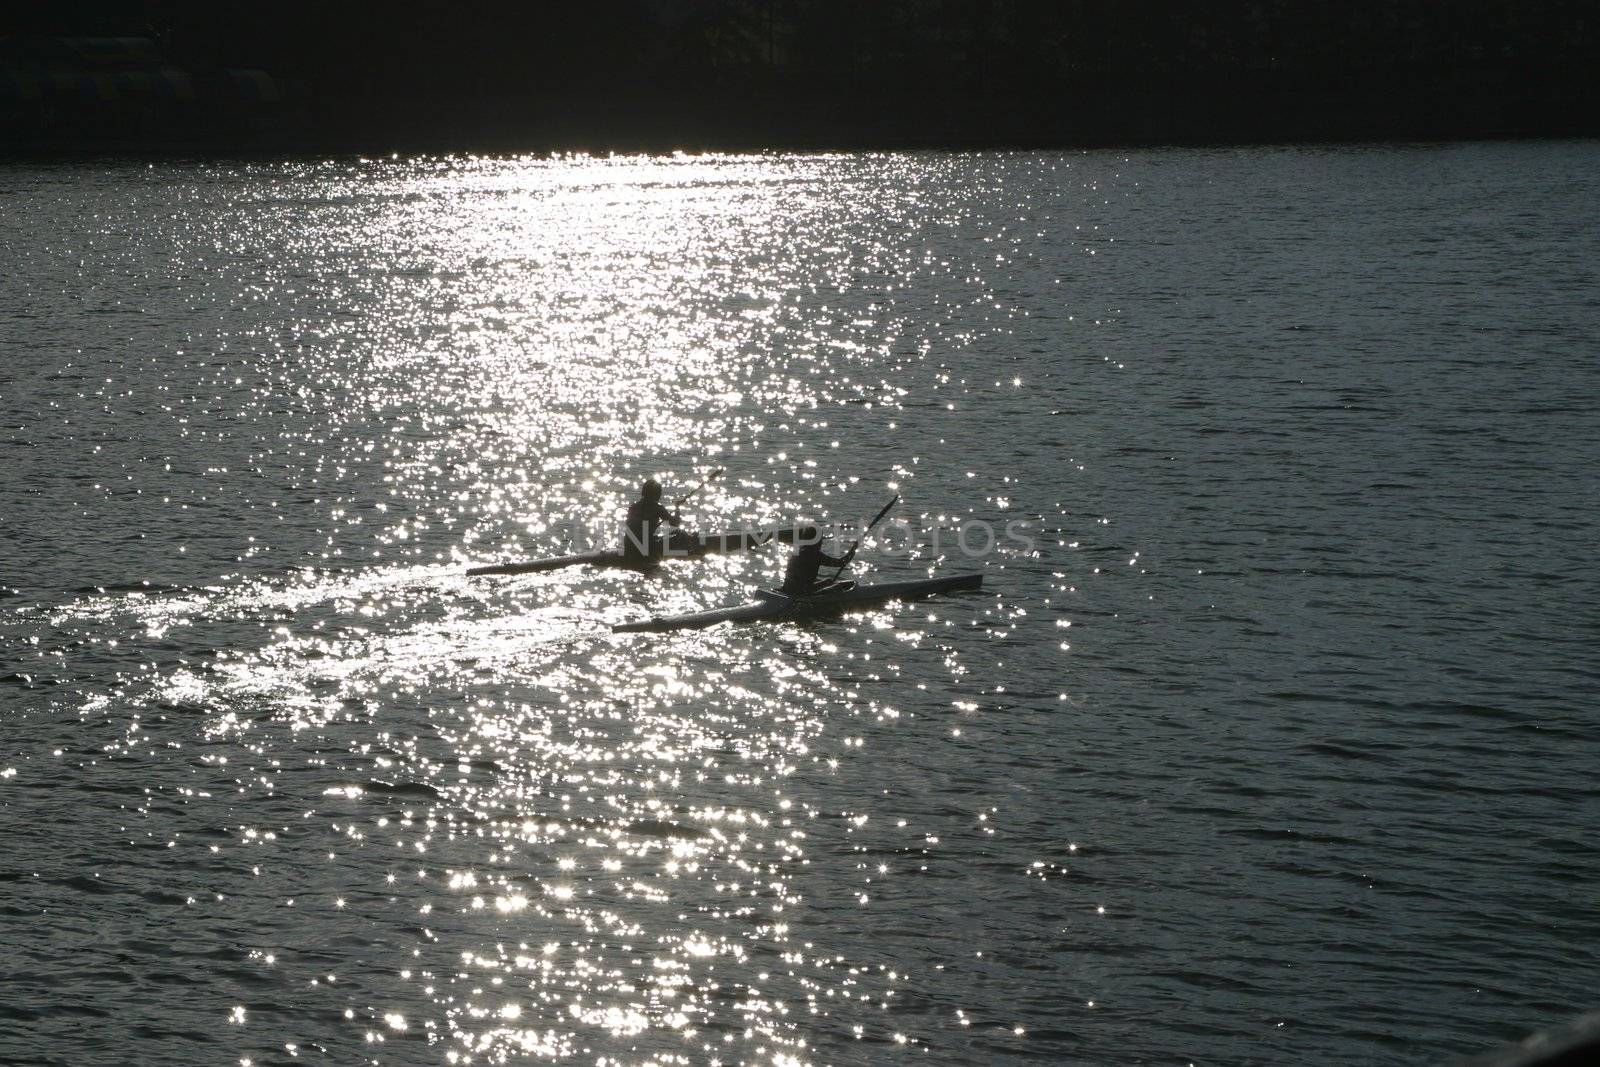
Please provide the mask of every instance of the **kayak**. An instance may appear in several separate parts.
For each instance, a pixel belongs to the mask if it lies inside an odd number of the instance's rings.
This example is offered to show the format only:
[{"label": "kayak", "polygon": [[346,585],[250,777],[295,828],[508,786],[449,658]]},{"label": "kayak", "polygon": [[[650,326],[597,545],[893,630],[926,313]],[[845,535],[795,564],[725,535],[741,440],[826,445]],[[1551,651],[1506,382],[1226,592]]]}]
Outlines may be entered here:
[{"label": "kayak", "polygon": [[773,528],[697,535],[677,532],[667,539],[667,553],[653,560],[625,556],[621,551],[611,550],[544,558],[520,562],[470,567],[466,573],[471,576],[512,575],[543,572],[581,565],[605,568],[620,568],[647,571],[664,561],[694,559],[709,554],[755,549],[774,542],[789,544],[796,540],[800,527],[787,526]]},{"label": "kayak", "polygon": [[612,630],[619,633],[652,632],[702,628],[725,622],[787,621],[836,615],[897,600],[909,600],[947,592],[967,591],[981,589],[983,578],[982,574],[967,574],[916,581],[889,582],[863,586],[842,583],[808,596],[793,597],[776,591],[761,590],[759,602],[674,616],[656,617],[642,621],[613,625]]}]

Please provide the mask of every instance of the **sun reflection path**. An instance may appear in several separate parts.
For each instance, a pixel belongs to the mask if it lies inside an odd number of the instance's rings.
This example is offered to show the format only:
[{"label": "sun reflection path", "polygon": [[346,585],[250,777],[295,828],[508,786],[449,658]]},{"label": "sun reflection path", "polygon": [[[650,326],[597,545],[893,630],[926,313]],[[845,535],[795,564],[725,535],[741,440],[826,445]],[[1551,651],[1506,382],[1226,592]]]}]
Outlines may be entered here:
[{"label": "sun reflection path", "polygon": [[[935,829],[894,813],[897,789],[960,771],[962,729],[998,700],[971,676],[970,649],[1003,640],[1018,611],[998,601],[831,623],[816,630],[755,628],[628,643],[605,633],[605,622],[743,600],[753,585],[771,584],[782,558],[771,552],[711,558],[655,577],[575,570],[517,580],[466,581],[463,564],[560,552],[569,523],[611,521],[650,473],[685,487],[719,465],[731,472],[694,500],[691,517],[706,529],[791,519],[861,520],[881,506],[885,484],[916,492],[958,405],[977,404],[989,386],[954,367],[955,357],[1022,313],[998,295],[996,250],[1015,250],[967,183],[937,202],[916,177],[953,163],[831,158],[441,160],[312,167],[283,181],[203,194],[222,202],[237,230],[219,234],[207,299],[244,309],[235,333],[203,341],[254,353],[250,376],[228,358],[208,362],[195,389],[162,380],[151,407],[173,418],[170,460],[194,448],[224,449],[171,503],[186,537],[226,546],[230,572],[204,584],[137,596],[89,593],[49,615],[51,626],[138,635],[113,682],[79,711],[104,718],[106,744],[87,759],[167,769],[140,786],[116,844],[194,857],[176,906],[202,908],[247,975],[228,1032],[269,1063],[286,1045],[349,1060],[874,1063],[892,1049],[922,1052],[953,1026],[961,990],[913,972],[937,957],[926,943],[967,945],[960,911],[934,888],[963,872]],[[957,771],[874,766],[905,706]],[[989,837],[1001,814],[922,797],[925,821],[966,823],[972,841]],[[922,492],[923,520],[959,523]],[[978,1017],[986,1033],[1011,1033],[1012,1020]],[[936,551],[896,563],[922,573]]]}]

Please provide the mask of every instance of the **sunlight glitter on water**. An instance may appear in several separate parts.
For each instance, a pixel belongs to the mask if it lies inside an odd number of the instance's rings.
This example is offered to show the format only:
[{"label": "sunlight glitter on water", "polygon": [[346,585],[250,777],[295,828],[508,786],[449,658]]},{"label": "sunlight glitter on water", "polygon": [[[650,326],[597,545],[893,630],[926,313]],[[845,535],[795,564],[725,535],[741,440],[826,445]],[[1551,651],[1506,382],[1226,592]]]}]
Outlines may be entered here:
[{"label": "sunlight glitter on water", "polygon": [[[668,565],[659,576],[579,569],[511,579],[464,580],[465,564],[578,550],[575,531],[607,530],[647,474],[681,494],[723,468],[686,508],[702,530],[866,517],[892,492],[915,493],[920,457],[888,442],[908,427],[906,367],[971,344],[998,305],[972,262],[905,239],[920,228],[960,226],[968,208],[921,188],[938,163],[883,156],[865,184],[853,158],[824,157],[407,161],[234,170],[182,191],[199,229],[173,225],[174,255],[210,264],[185,290],[196,305],[233,308],[223,326],[151,350],[148,372],[119,403],[146,387],[167,431],[121,461],[145,530],[182,529],[179,555],[232,563],[207,584],[88,592],[49,612],[53,628],[139,633],[138,653],[92,638],[112,669],[97,716],[134,708],[101,751],[125,761],[199,749],[179,772],[184,808],[168,814],[175,840],[223,827],[206,880],[231,889],[232,907],[292,910],[296,923],[248,922],[275,972],[351,999],[344,1013],[369,1043],[446,1042],[454,1058],[608,1056],[665,1063],[685,1056],[810,1062],[818,1038],[924,1041],[865,1018],[886,1011],[894,992],[847,916],[880,906],[901,865],[837,863],[863,846],[916,857],[938,838],[901,819],[886,841],[860,818],[856,786],[835,787],[872,727],[900,722],[907,703],[878,688],[909,673],[922,691],[963,672],[948,618],[878,609],[842,643],[814,630],[692,633],[648,642],[611,636],[610,622],[739,601],[778,576],[774,549]],[[892,558],[870,542],[861,562],[926,575],[937,547]],[[919,276],[930,284],[914,299],[964,323],[946,328],[899,304]],[[339,963],[340,982],[312,974],[317,956]],[[239,1030],[282,1029],[251,1012]],[[967,385],[940,372],[935,389]]]},{"label": "sunlight glitter on water", "polygon": [[[395,178],[377,199],[400,209],[369,211],[370,180],[359,194],[332,186],[326,196],[366,217],[358,247],[343,217],[324,233],[314,211],[299,251],[363,262],[329,296],[379,301],[386,314],[330,326],[317,343],[317,385],[341,400],[251,455],[261,468],[303,455],[310,465],[266,504],[309,492],[327,513],[318,561],[372,560],[379,566],[239,583],[173,597],[87,597],[54,616],[60,626],[125,619],[155,642],[177,633],[232,632],[231,647],[207,666],[160,672],[149,692],[153,707],[202,714],[202,743],[231,749],[201,763],[241,811],[314,792],[317,800],[295,821],[323,825],[334,840],[317,875],[273,858],[297,835],[245,820],[230,847],[261,853],[249,877],[275,886],[283,907],[317,912],[325,930],[406,910],[423,926],[347,960],[347,971],[405,958],[397,1010],[382,1011],[380,970],[365,975],[381,1020],[356,1012],[371,1043],[411,1036],[454,1034],[453,1057],[566,1056],[597,1034],[631,1042],[654,1030],[719,1056],[737,1046],[805,1061],[791,1003],[824,1015],[860,998],[860,975],[829,980],[844,960],[787,948],[815,803],[784,789],[824,730],[833,685],[805,660],[824,647],[807,634],[782,639],[789,653],[773,656],[741,634],[648,645],[610,639],[603,626],[635,605],[681,608],[737,596],[772,560],[714,558],[652,582],[637,575],[577,571],[514,581],[462,581],[461,560],[545,549],[557,518],[617,513],[644,473],[664,473],[681,488],[701,479],[710,459],[739,473],[703,491],[691,506],[703,524],[771,523],[845,494],[856,480],[822,481],[801,440],[768,451],[762,436],[784,407],[813,410],[819,399],[767,345],[785,295],[784,262],[761,251],[795,165],[738,160],[635,166],[591,161],[553,165],[478,165],[445,177]],[[447,290],[409,286],[403,308],[376,281],[411,272],[456,280]],[[244,417],[258,419],[278,389],[240,395]],[[453,532],[460,540],[420,565],[402,561]],[[257,534],[241,562],[282,549]],[[782,972],[743,975],[755,958],[784,963]],[[834,254],[829,241],[792,247],[786,255]],[[117,750],[147,746],[135,725]],[[751,247],[726,246],[730,224]],[[732,312],[684,317],[683,306]]]},{"label": "sunlight glitter on water", "polygon": [[[1399,150],[393,161],[8,170],[0,231],[28,267],[9,280],[29,312],[0,322],[15,368],[0,390],[15,570],[0,576],[5,732],[0,770],[11,871],[0,944],[22,962],[7,993],[33,1048],[130,1047],[152,1060],[875,1064],[911,1055],[941,1062],[1322,1059],[1394,1062],[1396,1048],[1455,1052],[1569,996],[1543,961],[1594,941],[1560,888],[1594,881],[1576,841],[1593,733],[1577,702],[1583,560],[1594,443],[1564,415],[1593,373],[1584,311],[1560,287],[1595,256],[1559,226],[1592,199],[1592,149]],[[467,578],[465,568],[610,545],[621,509],[652,473],[674,498],[724,467],[684,508],[701,531],[811,519],[841,528],[902,497],[851,569],[867,582],[983,569],[986,592],[800,625],[735,626],[652,636],[610,633],[612,623],[740,603],[781,577],[777,545],[662,566]],[[1032,522],[1036,542],[969,559],[956,538],[967,522]],[[1473,233],[1497,212],[1538,251],[1509,279]],[[1487,990],[1478,934],[1493,926],[1495,966],[1527,976],[1527,990]],[[1468,893],[1516,920],[1460,916]],[[1393,276],[1382,316],[1368,297],[1376,276]],[[1239,189],[1272,191],[1241,215]],[[1481,793],[1449,790],[1465,765]],[[1498,477],[1507,507],[1479,507]]]},{"label": "sunlight glitter on water", "polygon": [[[832,699],[825,675],[760,653],[744,638],[699,637],[654,648],[610,639],[600,625],[643,596],[659,611],[738,595],[746,575],[772,561],[722,558],[649,583],[632,574],[562,573],[517,581],[470,582],[411,566],[312,580],[296,590],[165,605],[146,621],[153,632],[224,610],[262,616],[276,625],[263,647],[219,666],[202,694],[193,673],[171,679],[164,698],[236,709],[268,707],[292,733],[317,732],[325,755],[307,761],[347,779],[321,793],[345,841],[341,863],[381,843],[421,861],[409,907],[426,925],[413,957],[455,946],[464,967],[407,968],[464,1056],[565,1055],[593,1032],[628,1041],[657,1030],[705,1050],[804,1050],[786,1005],[807,1002],[813,1014],[860,998],[859,967],[840,984],[827,978],[843,961],[785,949],[815,804],[783,794],[783,783],[810,760]],[[699,480],[709,458],[743,473],[707,488],[693,504],[703,522],[770,520],[795,514],[770,483],[774,461],[806,483],[816,465],[784,449],[761,456],[763,431],[775,408],[814,406],[813,393],[750,343],[772,329],[783,289],[758,271],[735,286],[736,315],[686,318],[675,309],[724,299],[733,261],[720,245],[730,221],[759,246],[790,166],[738,162],[726,183],[704,180],[725,162],[637,167],[594,161],[450,176],[442,215],[416,198],[437,195],[439,178],[396,182],[392,194],[409,208],[367,232],[373,254],[413,246],[425,210],[434,269],[482,272],[441,307],[445,332],[430,336],[418,306],[358,340],[377,357],[341,387],[388,420],[382,479],[386,501],[337,500],[327,559],[349,553],[349,534],[378,522],[371,556],[411,555],[414,535],[459,528],[465,553],[537,554],[558,520],[583,511],[616,515],[639,479],[676,455],[681,486]],[[375,887],[346,876],[340,911],[378,906],[396,883],[389,869]],[[755,954],[787,960],[782,974],[740,979]],[[285,787],[283,771],[244,784],[270,794]],[[213,716],[218,737],[243,727],[232,710]],[[517,313],[538,292],[539,321]],[[527,1000],[494,1004],[516,985]],[[541,929],[542,949],[515,934]]]}]

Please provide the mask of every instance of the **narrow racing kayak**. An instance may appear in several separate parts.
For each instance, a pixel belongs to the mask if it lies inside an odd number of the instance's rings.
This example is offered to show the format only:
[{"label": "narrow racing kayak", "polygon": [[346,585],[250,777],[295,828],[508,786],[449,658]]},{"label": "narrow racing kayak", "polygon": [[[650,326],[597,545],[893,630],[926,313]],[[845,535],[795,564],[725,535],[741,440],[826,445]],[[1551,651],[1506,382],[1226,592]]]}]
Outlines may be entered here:
[{"label": "narrow racing kayak", "polygon": [[830,616],[870,607],[896,600],[909,600],[947,592],[980,590],[984,577],[979,573],[914,581],[891,582],[862,586],[844,583],[809,596],[793,597],[774,591],[761,590],[759,602],[688,614],[652,618],[648,620],[614,625],[613,632],[657,632],[702,628],[726,622],[785,621]]},{"label": "narrow racing kayak", "polygon": [[653,561],[627,558],[621,551],[611,550],[544,558],[519,562],[471,567],[466,572],[469,576],[514,575],[543,572],[581,565],[596,567],[650,570],[658,562],[693,559],[709,554],[751,550],[773,543],[794,543],[801,527],[788,526],[765,529],[694,535],[676,532],[668,539],[668,553]]}]

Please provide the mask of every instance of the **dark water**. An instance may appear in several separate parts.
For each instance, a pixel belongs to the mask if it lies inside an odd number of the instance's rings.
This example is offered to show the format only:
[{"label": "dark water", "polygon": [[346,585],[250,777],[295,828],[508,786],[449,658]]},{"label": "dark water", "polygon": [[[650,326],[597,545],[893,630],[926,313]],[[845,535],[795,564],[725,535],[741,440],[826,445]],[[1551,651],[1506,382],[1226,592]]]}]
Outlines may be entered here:
[{"label": "dark water", "polygon": [[[1,1060],[12,1062],[284,1063],[1437,1063],[1592,1007],[1600,981],[1597,599],[1600,357],[1600,146],[1557,144],[1045,155],[603,159],[12,168],[0,171],[0,710]],[[883,580],[982,568],[984,592],[805,626],[736,626],[663,637],[609,634],[608,622],[740,601],[782,567],[771,550],[666,567],[658,577],[588,571],[469,581],[466,564],[558,552],[573,523],[610,520],[646,472],[683,491],[715,466],[728,470],[689,506],[700,525],[869,516],[896,489],[917,543],[868,546],[861,577]],[[1012,521],[1032,534],[974,560],[951,544],[959,530]]]}]

